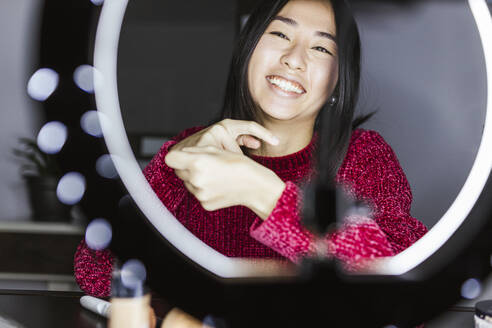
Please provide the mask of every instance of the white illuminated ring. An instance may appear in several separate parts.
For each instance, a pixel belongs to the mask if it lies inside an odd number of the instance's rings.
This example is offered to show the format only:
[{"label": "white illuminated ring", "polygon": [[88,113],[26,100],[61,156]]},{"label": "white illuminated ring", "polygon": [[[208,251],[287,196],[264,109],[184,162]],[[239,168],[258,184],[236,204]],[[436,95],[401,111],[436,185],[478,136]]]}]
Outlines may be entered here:
[{"label": "white illuminated ring", "polygon": [[[269,261],[257,261],[253,264],[250,260],[226,257],[204,243],[185,228],[163,205],[146,180],[134,156],[123,125],[117,88],[117,60],[119,36],[128,0],[105,0],[98,24],[94,54],[94,65],[101,78],[94,81],[97,109],[109,118],[100,123],[108,149],[112,155],[115,166],[124,184],[141,210],[158,231],[175,247],[187,257],[205,269],[220,277],[226,278],[275,275],[282,272]],[[482,139],[474,164],[466,181],[452,205],[434,227],[416,243],[396,256],[379,261],[376,268],[377,274],[398,275],[406,273],[420,264],[437,251],[453,234],[467,217],[482,191],[492,169],[492,108],[492,104],[488,99],[486,116]],[[492,95],[492,19],[485,0],[469,0],[468,2],[480,33],[487,70],[488,95]]]}]

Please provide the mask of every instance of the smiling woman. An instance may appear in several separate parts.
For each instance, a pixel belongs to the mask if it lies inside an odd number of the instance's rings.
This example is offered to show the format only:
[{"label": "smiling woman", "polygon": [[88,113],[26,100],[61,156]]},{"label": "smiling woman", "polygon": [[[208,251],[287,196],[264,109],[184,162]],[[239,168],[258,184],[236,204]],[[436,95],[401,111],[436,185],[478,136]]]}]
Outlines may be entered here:
[{"label": "smiling woman", "polygon": [[[272,21],[259,41],[249,63],[248,76],[251,95],[257,105],[263,110],[258,110],[259,120],[265,127],[270,128],[278,120],[282,121],[283,134],[295,125],[296,130],[304,134],[297,137],[305,146],[312,137],[313,123],[319,111],[326,102],[333,92],[338,79],[338,63],[336,39],[335,35],[336,27],[333,9],[329,2],[300,1],[288,3]],[[267,152],[270,156],[275,155],[284,155],[274,148]],[[285,150],[286,154],[291,153],[298,149]]]},{"label": "smiling woman", "polygon": [[[324,237],[324,255],[341,259],[351,268],[358,268],[365,260],[397,254],[419,239],[426,231],[425,226],[409,215],[412,197],[409,185],[393,151],[377,132],[355,128],[353,116],[359,82],[360,45],[357,28],[345,1],[283,1],[263,1],[251,16],[240,36],[233,56],[224,105],[220,119],[210,126],[187,129],[165,144],[144,171],[145,176],[162,203],[190,232],[215,250],[229,257],[288,259],[295,262],[319,250],[315,245],[314,236],[301,225],[302,186],[308,183],[337,183],[347,188],[353,196],[371,202],[373,218],[354,215]],[[82,289],[93,295],[108,295],[112,258],[111,253],[91,250],[82,242],[75,255],[75,275]],[[101,278],[94,284],[94,275]]]}]

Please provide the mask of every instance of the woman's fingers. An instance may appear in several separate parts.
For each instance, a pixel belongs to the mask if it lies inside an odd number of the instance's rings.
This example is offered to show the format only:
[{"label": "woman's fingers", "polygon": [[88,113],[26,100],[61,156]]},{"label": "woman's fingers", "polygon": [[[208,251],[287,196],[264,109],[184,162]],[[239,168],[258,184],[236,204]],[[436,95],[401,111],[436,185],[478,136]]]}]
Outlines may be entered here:
[{"label": "woman's fingers", "polygon": [[187,181],[183,181],[183,182],[185,186],[189,192],[196,196],[197,194],[198,189],[194,187],[191,183]]},{"label": "woman's fingers", "polygon": [[271,132],[259,124],[253,121],[231,120],[225,120],[221,122],[232,135],[235,141],[240,135],[250,135],[267,142],[272,145],[279,145],[279,140]]},{"label": "woman's fingers", "polygon": [[278,145],[279,141],[271,132],[256,122],[252,121],[225,119],[211,126],[205,130],[193,140],[189,141],[187,146],[198,147],[214,146],[219,149],[223,149],[232,152],[242,154],[241,146],[245,146],[249,148],[256,149],[262,145],[260,139],[272,145]]},{"label": "woman's fingers", "polygon": [[209,146],[205,146],[203,147],[185,147],[181,150],[182,152],[200,154],[213,154],[221,152],[221,150],[216,148],[217,147]]},{"label": "woman's fingers", "polygon": [[165,157],[165,162],[167,166],[176,170],[184,170],[188,168],[190,164],[193,160],[193,154],[184,151],[178,150],[173,150],[168,153]]},{"label": "woman's fingers", "polygon": [[185,147],[180,150],[174,150],[169,152],[165,157],[165,162],[167,166],[176,170],[186,170],[190,168],[190,166],[196,164],[196,161],[200,159],[201,157],[220,152],[221,150],[213,146],[205,146],[203,147]]},{"label": "woman's fingers", "polygon": [[224,149],[233,152],[242,154],[242,151],[238,144],[233,136],[231,136],[229,132],[224,126],[220,125],[215,125],[211,130],[211,132],[215,139],[218,144]]},{"label": "woman's fingers", "polygon": [[237,143],[241,146],[245,146],[249,148],[256,149],[260,147],[261,146],[261,142],[252,136],[248,135],[242,135],[237,138]]},{"label": "woman's fingers", "polygon": [[190,174],[189,170],[183,170],[175,169],[174,171],[177,177],[184,181],[189,181],[189,178]]}]

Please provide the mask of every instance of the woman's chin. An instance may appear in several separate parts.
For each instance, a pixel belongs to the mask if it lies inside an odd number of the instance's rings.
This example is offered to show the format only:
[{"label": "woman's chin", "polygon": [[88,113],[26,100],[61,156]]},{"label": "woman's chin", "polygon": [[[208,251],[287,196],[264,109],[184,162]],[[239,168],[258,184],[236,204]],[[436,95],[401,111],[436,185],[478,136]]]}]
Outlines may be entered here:
[{"label": "woman's chin", "polygon": [[283,108],[279,108],[272,110],[273,109],[268,110],[264,110],[264,113],[268,118],[276,120],[284,121],[288,121],[293,119],[297,117],[298,116],[298,112],[289,109]]},{"label": "woman's chin", "polygon": [[268,114],[267,116],[271,119],[277,121],[291,121],[296,117],[295,115],[291,115],[283,113],[279,114]]}]

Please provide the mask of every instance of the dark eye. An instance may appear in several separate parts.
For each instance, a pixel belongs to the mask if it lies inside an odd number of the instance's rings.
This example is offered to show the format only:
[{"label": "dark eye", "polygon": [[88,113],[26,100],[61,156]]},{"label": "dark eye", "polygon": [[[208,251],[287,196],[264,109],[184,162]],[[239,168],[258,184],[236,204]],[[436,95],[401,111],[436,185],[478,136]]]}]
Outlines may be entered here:
[{"label": "dark eye", "polygon": [[270,32],[270,34],[275,35],[279,37],[284,39],[289,40],[289,38],[284,34],[280,32],[274,31],[272,32]]},{"label": "dark eye", "polygon": [[322,47],[319,46],[317,47],[312,48],[318,51],[332,55],[332,53],[326,49]]}]

